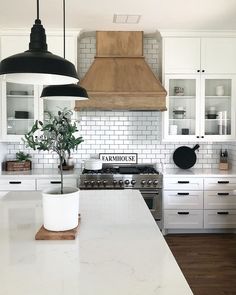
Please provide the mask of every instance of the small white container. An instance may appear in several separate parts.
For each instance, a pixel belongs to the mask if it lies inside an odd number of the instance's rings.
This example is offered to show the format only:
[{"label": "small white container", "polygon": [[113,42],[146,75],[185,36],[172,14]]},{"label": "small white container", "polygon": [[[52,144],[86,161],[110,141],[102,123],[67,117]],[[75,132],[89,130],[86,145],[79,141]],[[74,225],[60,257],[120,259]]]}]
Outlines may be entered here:
[{"label": "small white container", "polygon": [[101,170],[102,168],[102,166],[103,162],[101,160],[97,159],[88,159],[84,161],[84,168],[87,170]]},{"label": "small white container", "polygon": [[177,125],[170,125],[170,135],[177,135],[178,127]]},{"label": "small white container", "polygon": [[216,95],[219,96],[223,96],[224,94],[224,86],[223,85],[220,85],[216,86]]}]

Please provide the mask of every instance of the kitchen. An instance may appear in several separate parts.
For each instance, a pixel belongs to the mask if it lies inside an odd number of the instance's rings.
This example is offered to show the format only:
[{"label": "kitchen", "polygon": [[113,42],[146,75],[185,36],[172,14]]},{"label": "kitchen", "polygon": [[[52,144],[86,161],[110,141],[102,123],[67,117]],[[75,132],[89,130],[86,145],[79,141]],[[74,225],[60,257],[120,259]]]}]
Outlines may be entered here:
[{"label": "kitchen", "polygon": [[[213,190],[221,189],[223,193],[234,190],[233,185],[229,188],[221,187],[213,188],[212,179],[220,177],[219,181],[234,181],[233,169],[235,165],[236,156],[234,138],[226,138],[227,134],[212,142],[211,138],[195,138],[202,135],[202,121],[196,115],[195,133],[187,135],[188,140],[184,139],[182,134],[177,133],[177,139],[175,134],[168,134],[169,130],[166,126],[179,124],[169,124],[168,120],[174,120],[166,116],[167,112],[160,112],[152,110],[139,111],[135,110],[95,110],[93,109],[80,111],[75,114],[80,123],[79,124],[80,133],[84,139],[84,143],[80,145],[77,151],[72,154],[75,168],[79,170],[83,167],[84,160],[91,158],[97,158],[99,154],[104,153],[112,154],[117,153],[133,153],[138,155],[138,163],[154,163],[157,170],[164,174],[164,186],[167,192],[165,192],[167,197],[179,189],[183,192],[187,190],[193,190],[198,193],[192,208],[189,208],[186,204],[182,204],[181,210],[189,212],[190,209],[199,210],[201,215],[206,214],[202,209],[208,207],[203,207],[203,194],[209,193]],[[154,27],[151,24],[146,30],[143,23],[137,24],[117,24],[111,23],[110,26],[102,24],[91,27],[84,25],[81,19],[81,23],[76,26],[85,29],[77,35],[78,41],[77,47],[78,55],[75,59],[78,63],[78,71],[80,78],[85,75],[93,62],[96,51],[96,36],[95,31],[100,30],[120,30],[124,31],[133,30],[144,30],[143,47],[145,58],[153,73],[164,81],[166,90],[169,92],[168,85],[171,85],[171,79],[176,83],[176,78],[187,79],[186,75],[190,73],[181,73],[169,72],[166,70],[165,59],[162,64],[162,59],[164,51],[163,43],[163,37],[168,39],[168,33],[163,32],[167,29],[171,30],[175,29],[184,30],[198,30],[207,32],[194,33],[196,39],[214,35],[208,30],[233,30],[235,27],[233,21],[228,20],[223,23],[223,16],[220,27],[217,12],[221,13],[220,9],[224,9],[225,4],[219,1],[218,6],[214,3],[209,0],[209,10],[216,5],[215,18],[215,22],[210,22],[212,14],[209,13],[209,25],[204,27],[202,22],[196,18],[196,14],[202,12],[200,7],[195,14],[191,10],[193,21],[195,16],[195,24],[190,21],[188,10],[180,12],[174,15],[182,15],[184,12],[186,19],[186,27],[182,24],[177,22],[176,17],[163,19],[163,16],[159,15],[158,19],[163,21],[162,25],[157,22]],[[6,115],[3,114],[2,125],[2,152],[1,157],[10,160],[15,159],[15,154],[19,151],[23,151],[32,155],[32,163],[34,169],[44,169],[44,171],[52,169],[58,169],[58,162],[57,157],[46,152],[42,153],[35,152],[25,148],[23,144],[19,141],[13,140],[18,136],[12,133],[12,128],[6,128]],[[193,169],[203,169],[196,175],[192,177],[191,174],[192,170],[184,171],[177,175],[173,175],[177,170],[172,158],[174,150],[183,144],[192,147],[197,143],[201,146],[197,152],[197,161]],[[220,149],[228,151],[229,157],[229,161],[233,168],[228,171],[218,171]],[[3,16],[1,26],[9,29],[4,31],[5,38],[16,34],[15,28],[19,26],[15,18],[11,23]],[[40,112],[41,116],[45,115],[45,105],[49,110],[55,107],[55,103],[49,101],[44,103],[40,100],[35,107],[35,112]],[[178,177],[178,181],[186,181],[187,176],[189,181],[198,179],[193,184],[194,189],[189,187],[181,188],[175,186],[174,182]],[[204,231],[203,224],[203,218],[197,217],[198,224],[193,225],[192,232]],[[32,10],[27,18],[27,22],[20,25],[28,28],[31,26],[34,13],[33,7],[28,8]],[[51,29],[44,20],[46,5],[42,2],[42,8],[41,17],[47,33]],[[214,32],[215,36],[223,36],[234,37],[234,31],[228,32]],[[52,28],[60,28],[60,24],[61,16],[59,11],[56,21],[50,24]],[[170,202],[165,209],[166,213],[170,210],[176,210],[180,211],[180,207],[175,207]],[[181,232],[182,228],[176,229],[172,222],[171,228],[166,227],[167,232]],[[233,72],[227,72],[228,77],[224,72],[224,78],[228,80],[233,79]],[[230,208],[224,207],[216,208],[226,210],[235,208],[231,199]],[[167,13],[170,3],[163,4],[163,10]],[[68,15],[73,13],[71,5],[67,3]],[[9,50],[9,44],[4,55],[10,55],[14,53]],[[231,130],[233,135],[233,128],[234,113],[231,118],[232,119]],[[0,11],[5,11],[9,10],[8,4],[4,4],[5,8]],[[232,5],[231,10],[232,12],[233,2],[224,10],[225,15],[227,10]],[[231,87],[232,91],[229,96],[233,99],[233,81]],[[28,45],[23,44],[25,49],[18,50],[20,52],[26,50]],[[143,12],[140,20],[144,19],[145,11],[144,7]],[[186,84],[178,86],[187,89],[188,85],[184,82]],[[167,81],[166,77],[162,76],[166,71],[169,81]],[[185,106],[183,100],[177,107]],[[69,24],[67,32],[69,33],[69,28],[76,27]],[[180,32],[175,32],[175,36],[180,37]],[[189,76],[192,80],[196,79],[197,83],[199,83],[198,79]],[[28,43],[29,37],[28,33],[25,36]],[[193,127],[185,126],[189,131]],[[223,78],[218,76],[217,79],[222,81]],[[49,49],[54,52],[52,48],[49,43]],[[161,36],[155,31],[160,30]],[[173,110],[168,114],[173,116]],[[148,13],[153,14],[149,8]],[[187,36],[183,32],[182,37]],[[71,107],[71,101],[67,104]],[[184,129],[180,125],[179,130]],[[232,228],[235,229],[235,221]],[[34,90],[39,91],[36,86]],[[11,92],[16,89],[10,89]],[[227,231],[233,231],[228,228]],[[18,139],[22,138],[21,134]],[[112,11],[112,15],[116,12]],[[173,48],[177,49],[177,45]],[[224,91],[228,91],[226,87]],[[53,179],[56,178],[54,174]]]}]

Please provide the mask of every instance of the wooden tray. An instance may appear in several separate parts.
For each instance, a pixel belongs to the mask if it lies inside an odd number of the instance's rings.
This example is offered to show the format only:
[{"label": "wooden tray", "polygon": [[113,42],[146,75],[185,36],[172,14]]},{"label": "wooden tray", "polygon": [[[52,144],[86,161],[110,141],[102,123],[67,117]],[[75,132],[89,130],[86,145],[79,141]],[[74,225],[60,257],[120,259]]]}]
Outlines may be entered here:
[{"label": "wooden tray", "polygon": [[79,229],[80,220],[80,216],[79,214],[78,226],[75,228],[71,230],[63,231],[50,231],[46,230],[42,225],[41,227],[38,231],[35,236],[35,240],[75,240],[77,236]]}]

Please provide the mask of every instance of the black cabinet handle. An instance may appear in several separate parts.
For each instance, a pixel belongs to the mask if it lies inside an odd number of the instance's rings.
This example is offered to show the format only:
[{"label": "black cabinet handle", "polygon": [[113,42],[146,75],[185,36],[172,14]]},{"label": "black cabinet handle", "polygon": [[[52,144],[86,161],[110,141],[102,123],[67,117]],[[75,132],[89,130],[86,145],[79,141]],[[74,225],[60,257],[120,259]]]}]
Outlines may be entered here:
[{"label": "black cabinet handle", "polygon": [[227,212],[217,212],[217,214],[222,215],[228,215],[230,213],[226,211]]},{"label": "black cabinet handle", "polygon": [[195,136],[198,138],[199,138],[199,136]]},{"label": "black cabinet handle", "polygon": [[61,184],[61,181],[50,181],[51,184]]},{"label": "black cabinet handle", "polygon": [[21,184],[21,181],[9,181],[9,184]]},{"label": "black cabinet handle", "polygon": [[190,194],[186,192],[186,193],[181,192],[183,193],[180,192],[176,194],[178,195],[185,196]]},{"label": "black cabinet handle", "polygon": [[204,136],[201,136],[201,138],[204,138]]},{"label": "black cabinet handle", "polygon": [[230,194],[228,193],[216,193],[220,196],[228,196]]},{"label": "black cabinet handle", "polygon": [[229,181],[218,181],[218,184],[229,184]]},{"label": "black cabinet handle", "polygon": [[205,72],[205,70],[202,70],[202,72]]},{"label": "black cabinet handle", "polygon": [[197,70],[197,72],[200,72],[200,70]]},{"label": "black cabinet handle", "polygon": [[179,184],[188,184],[190,182],[188,181],[178,181]]},{"label": "black cabinet handle", "polygon": [[179,215],[189,215],[189,212],[178,212]]}]

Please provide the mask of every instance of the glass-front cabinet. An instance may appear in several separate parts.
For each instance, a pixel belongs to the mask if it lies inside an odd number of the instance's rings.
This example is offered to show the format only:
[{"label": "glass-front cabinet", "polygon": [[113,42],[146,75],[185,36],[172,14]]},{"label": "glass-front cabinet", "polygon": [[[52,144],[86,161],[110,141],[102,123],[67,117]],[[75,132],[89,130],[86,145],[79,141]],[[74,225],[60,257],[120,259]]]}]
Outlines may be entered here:
[{"label": "glass-front cabinet", "polygon": [[28,132],[31,128],[35,120],[38,119],[38,88],[33,85],[11,83],[7,82],[3,82],[2,85],[2,139],[12,141],[20,141],[24,134]]},{"label": "glass-front cabinet", "polygon": [[213,141],[230,140],[235,139],[235,119],[234,102],[236,99],[234,87],[235,83],[234,78],[223,75],[166,75],[165,80],[165,86],[168,92],[167,103],[167,112],[164,113],[164,122],[163,127],[164,140],[185,141]]}]

